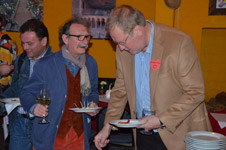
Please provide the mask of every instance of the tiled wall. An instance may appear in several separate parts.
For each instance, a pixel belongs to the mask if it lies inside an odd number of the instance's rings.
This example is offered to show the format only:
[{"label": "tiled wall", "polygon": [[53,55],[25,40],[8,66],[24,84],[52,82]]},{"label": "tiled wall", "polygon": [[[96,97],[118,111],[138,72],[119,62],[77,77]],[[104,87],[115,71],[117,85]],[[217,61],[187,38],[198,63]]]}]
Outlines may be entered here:
[{"label": "tiled wall", "polygon": [[207,29],[203,29],[202,34],[201,55],[201,59],[200,57],[204,77],[205,83],[205,97],[206,95],[205,101],[209,101],[210,98],[214,98],[217,94],[223,91],[225,91],[226,93],[226,35],[226,28],[216,29],[218,28],[211,28]]}]

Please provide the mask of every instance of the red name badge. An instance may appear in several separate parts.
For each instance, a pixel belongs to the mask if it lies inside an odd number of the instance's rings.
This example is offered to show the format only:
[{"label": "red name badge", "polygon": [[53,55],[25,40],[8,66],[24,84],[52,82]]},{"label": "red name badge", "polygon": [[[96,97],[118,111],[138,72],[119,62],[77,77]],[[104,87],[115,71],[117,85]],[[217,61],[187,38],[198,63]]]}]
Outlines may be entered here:
[{"label": "red name badge", "polygon": [[159,60],[151,60],[150,63],[151,68],[155,71],[160,67],[161,61]]}]

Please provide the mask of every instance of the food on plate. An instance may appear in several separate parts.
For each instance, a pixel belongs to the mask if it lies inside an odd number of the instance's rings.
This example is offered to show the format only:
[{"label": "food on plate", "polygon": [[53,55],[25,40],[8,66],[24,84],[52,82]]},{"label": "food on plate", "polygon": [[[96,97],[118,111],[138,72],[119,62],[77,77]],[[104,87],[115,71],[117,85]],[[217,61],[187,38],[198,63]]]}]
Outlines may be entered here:
[{"label": "food on plate", "polygon": [[118,124],[129,124],[130,123],[130,119],[129,118],[126,122],[124,121],[118,122]]},{"label": "food on plate", "polygon": [[12,99],[14,100],[10,100],[13,101],[19,101],[15,99]]},{"label": "food on plate", "polygon": [[83,107],[80,109],[91,109],[96,107]]}]

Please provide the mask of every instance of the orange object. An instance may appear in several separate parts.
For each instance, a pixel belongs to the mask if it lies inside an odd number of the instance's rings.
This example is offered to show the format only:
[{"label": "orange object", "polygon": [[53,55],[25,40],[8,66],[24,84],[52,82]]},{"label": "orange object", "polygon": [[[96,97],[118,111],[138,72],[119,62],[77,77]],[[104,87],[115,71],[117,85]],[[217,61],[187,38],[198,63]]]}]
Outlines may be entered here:
[{"label": "orange object", "polygon": [[66,135],[63,139],[56,137],[55,143],[54,150],[75,150],[73,149],[80,150],[84,150],[84,134],[83,132],[79,138],[77,134],[74,130],[74,128],[70,128],[69,132]]},{"label": "orange object", "polygon": [[118,124],[129,124],[130,123],[130,119],[129,118],[127,122],[118,122]]},{"label": "orange object", "polygon": [[65,107],[65,110],[62,116],[58,131],[57,132],[57,137],[63,139],[66,134],[70,129],[72,126],[78,135],[79,136],[84,132],[83,117],[81,113],[74,113],[73,111],[69,111],[68,109],[74,107],[74,103],[78,103],[82,101],[82,96],[80,92],[80,68],[79,71],[78,70],[77,74],[74,78],[73,76],[67,67],[66,66],[66,70],[68,85],[68,92],[67,99]]},{"label": "orange object", "polygon": [[[59,138],[56,137],[55,143],[54,150],[76,150],[74,149],[79,150],[84,150],[84,132],[79,138],[78,136],[76,132],[75,132],[73,128],[70,128],[69,132],[66,135],[63,139]],[[32,150],[35,150],[34,146]]]}]

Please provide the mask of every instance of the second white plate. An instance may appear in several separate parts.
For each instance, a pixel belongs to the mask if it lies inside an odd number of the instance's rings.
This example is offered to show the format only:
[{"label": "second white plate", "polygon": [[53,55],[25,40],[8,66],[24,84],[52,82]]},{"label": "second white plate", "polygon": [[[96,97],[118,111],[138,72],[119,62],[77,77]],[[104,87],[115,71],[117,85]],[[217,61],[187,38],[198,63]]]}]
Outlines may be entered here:
[{"label": "second white plate", "polygon": [[78,113],[89,112],[96,112],[94,111],[99,110],[103,107],[97,107],[93,108],[70,108],[68,109]]},{"label": "second white plate", "polygon": [[7,103],[20,103],[20,101],[19,97],[16,97],[12,98],[2,98],[1,97],[0,102]]},{"label": "second white plate", "polygon": [[[140,120],[134,119],[123,119],[119,120],[115,120],[110,122],[110,124],[111,124],[117,127],[124,128],[134,128],[139,126],[143,124],[143,122],[138,121]],[[129,123],[122,124],[119,122],[128,122],[126,121],[130,120]]]},{"label": "second white plate", "polygon": [[203,131],[190,131],[192,132],[188,132],[186,135],[187,138],[191,138],[191,139],[208,141],[210,142],[211,141],[225,141],[226,139],[226,137],[224,135],[213,132]]}]

